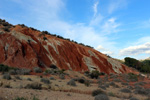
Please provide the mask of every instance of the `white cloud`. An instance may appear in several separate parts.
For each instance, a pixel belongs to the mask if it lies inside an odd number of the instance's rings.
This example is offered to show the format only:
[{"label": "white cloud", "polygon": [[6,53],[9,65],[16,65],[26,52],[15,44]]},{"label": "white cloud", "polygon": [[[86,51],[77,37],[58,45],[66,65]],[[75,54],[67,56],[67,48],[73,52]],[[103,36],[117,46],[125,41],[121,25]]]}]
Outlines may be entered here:
[{"label": "white cloud", "polygon": [[148,51],[147,51],[144,53],[150,54],[150,50]]},{"label": "white cloud", "polygon": [[90,21],[90,25],[93,26],[98,26],[100,23],[104,18],[101,14],[97,14],[99,15],[94,16],[92,20]]},{"label": "white cloud", "polygon": [[123,8],[127,6],[127,0],[111,0],[111,1],[108,8],[108,13],[110,14],[119,9]]},{"label": "white cloud", "polygon": [[99,3],[98,1],[96,2],[95,2],[93,6],[94,16],[96,16],[97,12],[97,8]]},{"label": "white cloud", "polygon": [[98,50],[103,53],[109,55],[113,55],[114,53],[108,50],[101,45],[97,46],[96,50]]},{"label": "white cloud", "polygon": [[123,50],[120,51],[120,55],[123,56],[128,55],[132,55],[145,54],[145,53],[149,54],[150,52],[150,42],[148,42],[146,43],[141,45],[133,46],[128,47],[123,49]]},{"label": "white cloud", "polygon": [[112,55],[113,55],[113,52],[109,51],[102,51],[103,54]]},{"label": "white cloud", "polygon": [[115,33],[119,31],[121,31],[117,28],[121,25],[118,23],[116,23],[116,18],[111,18],[107,20],[102,27],[102,33],[108,34]]},{"label": "white cloud", "polygon": [[104,50],[104,48],[100,45],[95,49],[98,50]]}]

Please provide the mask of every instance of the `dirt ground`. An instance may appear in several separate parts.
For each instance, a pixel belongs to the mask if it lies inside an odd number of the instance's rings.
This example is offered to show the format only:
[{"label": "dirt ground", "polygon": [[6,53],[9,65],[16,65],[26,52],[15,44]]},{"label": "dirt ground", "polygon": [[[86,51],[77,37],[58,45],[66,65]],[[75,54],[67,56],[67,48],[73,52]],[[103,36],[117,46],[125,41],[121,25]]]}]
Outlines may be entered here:
[{"label": "dirt ground", "polygon": [[[103,80],[107,76],[108,78],[109,79],[102,83],[104,85],[109,84],[109,87],[106,87],[106,90],[98,87],[98,79],[92,79],[85,76],[85,75],[78,72],[68,71],[65,72],[69,75],[65,75],[65,79],[60,79],[58,75],[53,75],[40,77],[39,75],[12,75],[10,80],[4,79],[2,74],[0,74],[0,100],[19,100],[21,99],[16,99],[14,98],[21,97],[19,98],[23,97],[27,99],[28,100],[33,100],[34,96],[35,98],[39,98],[35,100],[94,100],[94,96],[91,95],[94,90],[100,89],[105,92],[108,96],[110,100],[130,100],[131,97],[134,97],[139,99],[140,100],[150,100],[148,99],[150,95],[138,94],[134,93],[135,89],[130,89],[131,92],[129,93],[125,93],[120,91],[120,90],[128,87],[129,86],[130,86],[134,87],[135,83],[144,82],[144,84],[139,86],[146,89],[150,88],[150,79],[146,78],[144,78],[136,82],[128,82],[129,83],[126,85],[122,84],[124,83],[128,83],[126,82],[123,81],[122,77],[111,77],[106,75],[99,78]],[[76,85],[78,86],[73,86],[67,85],[67,82],[71,80],[76,78],[83,78],[90,81],[90,86],[86,86],[86,85],[76,81]],[[24,88],[29,84],[31,84],[36,82],[42,85],[42,89],[32,89]],[[51,82],[48,84],[46,84],[40,81],[43,78],[45,78],[49,80]],[[120,82],[116,82],[112,80],[117,79],[121,80]],[[55,80],[51,80],[50,77],[53,77],[54,79]],[[111,83],[112,82],[116,85],[110,85]],[[32,80],[27,80],[30,78]]]}]

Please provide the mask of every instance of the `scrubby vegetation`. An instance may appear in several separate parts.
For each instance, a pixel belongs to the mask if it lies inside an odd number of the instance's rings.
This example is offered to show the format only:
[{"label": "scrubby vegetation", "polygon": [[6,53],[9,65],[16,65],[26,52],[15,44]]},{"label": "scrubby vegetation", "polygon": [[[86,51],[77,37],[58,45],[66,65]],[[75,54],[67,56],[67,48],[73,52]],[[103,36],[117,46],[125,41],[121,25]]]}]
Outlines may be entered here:
[{"label": "scrubby vegetation", "polygon": [[36,82],[32,82],[34,83],[28,84],[24,87],[26,88],[31,89],[42,89],[42,84]]},{"label": "scrubby vegetation", "polygon": [[100,94],[94,97],[96,98],[93,100],[109,100],[108,96],[105,94]]},{"label": "scrubby vegetation", "polygon": [[34,67],[33,71],[34,69],[34,72],[38,73],[42,73],[42,69],[39,67]]},{"label": "scrubby vegetation", "polygon": [[42,82],[46,84],[50,84],[50,83],[49,79],[43,78],[42,77],[41,82]]},{"label": "scrubby vegetation", "polygon": [[99,89],[96,89],[98,90],[94,90],[92,93],[92,96],[95,96],[101,94],[107,94],[105,92]]},{"label": "scrubby vegetation", "polygon": [[66,84],[72,86],[77,86],[74,80],[72,79]]},{"label": "scrubby vegetation", "polygon": [[123,60],[125,60],[125,64],[130,67],[134,68],[142,72],[146,73],[150,73],[150,60],[148,60],[140,61],[134,58],[127,57]]}]

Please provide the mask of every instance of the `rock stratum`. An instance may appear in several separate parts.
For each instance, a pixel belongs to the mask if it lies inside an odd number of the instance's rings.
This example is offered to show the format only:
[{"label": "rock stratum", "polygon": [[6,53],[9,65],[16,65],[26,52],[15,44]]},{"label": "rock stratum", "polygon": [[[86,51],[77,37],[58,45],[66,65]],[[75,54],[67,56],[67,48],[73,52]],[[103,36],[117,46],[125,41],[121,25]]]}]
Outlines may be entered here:
[{"label": "rock stratum", "polygon": [[33,68],[38,66],[44,69],[50,67],[51,63],[57,66],[58,68],[63,69],[69,69],[75,71],[82,71],[80,72],[86,71],[99,70],[97,71],[108,73],[125,73],[132,72],[132,70],[126,66],[122,64],[116,60],[107,56],[92,48],[78,44],[74,42],[69,41],[65,39],[58,38],[58,37],[53,35],[49,35],[32,28],[29,28],[23,25],[15,25],[15,26],[8,23],[3,20],[0,20],[0,64],[3,64],[14,67],[23,68],[33,69]]}]

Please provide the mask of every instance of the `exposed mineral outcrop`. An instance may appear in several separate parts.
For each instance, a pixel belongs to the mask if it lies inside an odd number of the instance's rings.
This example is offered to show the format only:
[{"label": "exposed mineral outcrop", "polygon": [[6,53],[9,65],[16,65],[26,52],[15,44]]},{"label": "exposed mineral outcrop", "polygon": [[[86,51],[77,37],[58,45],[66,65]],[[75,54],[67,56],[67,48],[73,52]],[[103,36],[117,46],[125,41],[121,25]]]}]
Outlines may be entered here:
[{"label": "exposed mineral outcrop", "polygon": [[113,59],[108,57],[107,56],[92,48],[88,47],[63,39],[57,37],[52,35],[45,34],[41,32],[31,28],[26,27],[19,25],[13,26],[7,23],[2,20],[0,20],[0,63],[5,64],[9,66],[23,68],[27,68],[31,69],[38,66],[44,69],[50,67],[51,63],[57,66],[58,68],[63,69],[70,69],[76,71],[87,71],[87,70],[91,71],[96,69],[96,70],[107,73],[124,73],[132,71],[128,68],[128,67]]}]

